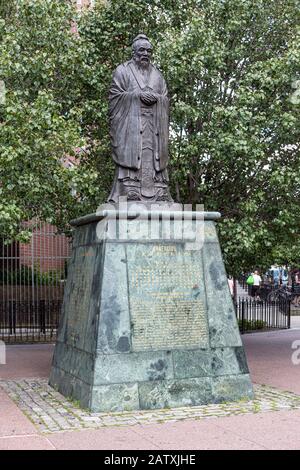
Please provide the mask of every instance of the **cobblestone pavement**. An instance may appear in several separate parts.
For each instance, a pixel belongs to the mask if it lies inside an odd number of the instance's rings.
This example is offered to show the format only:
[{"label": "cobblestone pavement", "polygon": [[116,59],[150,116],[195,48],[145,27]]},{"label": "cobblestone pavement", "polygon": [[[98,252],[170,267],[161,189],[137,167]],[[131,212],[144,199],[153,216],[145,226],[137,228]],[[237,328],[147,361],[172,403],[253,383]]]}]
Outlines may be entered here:
[{"label": "cobblestone pavement", "polygon": [[68,400],[49,386],[46,379],[36,379],[0,380],[0,385],[9,396],[35,425],[40,432],[47,433],[69,430],[76,430],[109,427],[128,426],[138,424],[149,424],[171,422],[188,419],[202,420],[202,419],[249,414],[283,410],[300,409],[300,396],[293,393],[276,389],[272,387],[261,385],[255,385],[255,399],[251,401],[246,401],[169,409],[103,413],[94,413],[81,409],[72,401]]}]

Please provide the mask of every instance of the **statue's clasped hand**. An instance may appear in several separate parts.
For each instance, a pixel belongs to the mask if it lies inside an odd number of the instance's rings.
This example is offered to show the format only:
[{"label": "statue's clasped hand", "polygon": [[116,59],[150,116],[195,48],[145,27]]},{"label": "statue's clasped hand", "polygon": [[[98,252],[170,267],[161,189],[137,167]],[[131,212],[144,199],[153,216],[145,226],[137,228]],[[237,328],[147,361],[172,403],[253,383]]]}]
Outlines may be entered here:
[{"label": "statue's clasped hand", "polygon": [[140,97],[141,101],[145,104],[150,106],[151,105],[155,104],[157,102],[157,98],[155,94],[151,92],[143,92]]}]

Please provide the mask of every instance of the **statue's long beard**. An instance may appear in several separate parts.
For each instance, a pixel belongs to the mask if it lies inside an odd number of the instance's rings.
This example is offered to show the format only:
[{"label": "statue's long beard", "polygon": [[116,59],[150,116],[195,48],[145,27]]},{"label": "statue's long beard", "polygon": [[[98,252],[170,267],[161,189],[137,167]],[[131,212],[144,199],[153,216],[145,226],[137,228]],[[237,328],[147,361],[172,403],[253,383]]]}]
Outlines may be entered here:
[{"label": "statue's long beard", "polygon": [[150,65],[150,61],[146,61],[138,60],[137,58],[133,57],[134,60],[138,68],[143,69],[141,70],[146,70],[148,69]]}]

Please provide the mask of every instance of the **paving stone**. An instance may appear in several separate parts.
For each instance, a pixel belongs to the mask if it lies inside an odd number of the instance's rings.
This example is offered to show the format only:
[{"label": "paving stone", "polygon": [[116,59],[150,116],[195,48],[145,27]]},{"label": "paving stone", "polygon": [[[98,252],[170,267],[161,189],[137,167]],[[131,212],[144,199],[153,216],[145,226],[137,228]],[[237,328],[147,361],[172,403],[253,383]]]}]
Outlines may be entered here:
[{"label": "paving stone", "polygon": [[[30,419],[41,433],[52,433],[67,430],[110,427],[142,425],[147,424],[173,422],[190,419],[202,420],[228,416],[263,413],[273,411],[300,409],[300,396],[293,393],[279,390],[267,386],[255,385],[255,400],[195,406],[191,408],[188,406],[150,411],[135,411],[100,413],[94,413],[76,407],[63,396],[57,392],[53,392],[46,380],[36,379],[29,381],[21,380],[0,381],[0,385],[17,405]],[[218,387],[222,387],[222,376],[216,378]],[[40,407],[36,407],[36,403],[41,403]],[[233,387],[236,376],[233,376]],[[53,394],[55,394],[55,400],[52,400]]]}]

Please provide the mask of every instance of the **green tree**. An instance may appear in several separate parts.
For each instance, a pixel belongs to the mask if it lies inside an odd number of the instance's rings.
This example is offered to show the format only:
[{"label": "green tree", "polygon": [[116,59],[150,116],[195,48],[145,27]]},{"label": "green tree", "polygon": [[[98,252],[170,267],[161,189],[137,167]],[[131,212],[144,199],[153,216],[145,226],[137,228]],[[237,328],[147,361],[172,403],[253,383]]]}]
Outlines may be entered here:
[{"label": "green tree", "polygon": [[[81,19],[79,31],[84,41],[89,43],[87,61],[90,77],[87,81],[86,110],[84,117],[85,135],[102,144],[93,146],[96,153],[93,158],[102,168],[101,174],[111,174],[107,125],[105,118],[107,111],[107,91],[113,68],[129,56],[131,39],[138,33],[145,30],[155,45],[155,59],[167,79],[171,100],[171,179],[174,198],[183,203],[204,203],[206,210],[220,210],[224,218],[218,225],[226,264],[229,272],[236,274],[242,269],[249,269],[255,266],[264,268],[274,261],[296,262],[299,258],[299,124],[299,104],[292,99],[295,83],[299,75],[299,11],[297,1],[230,0],[150,1],[125,2],[114,0],[108,2],[98,2],[95,12],[87,12]],[[110,185],[111,176],[100,182]]]},{"label": "green tree", "polygon": [[[64,228],[68,219],[78,212],[81,203],[84,207],[84,201],[73,196],[78,178],[79,166],[70,171],[61,162],[66,155],[72,155],[76,158],[75,148],[85,144],[80,125],[81,81],[80,70],[84,53],[84,47],[77,35],[71,29],[77,16],[72,1],[46,0],[21,0],[8,2],[1,0],[0,9],[0,36],[1,40],[0,57],[0,79],[4,82],[6,91],[5,98],[0,106],[0,217],[1,235],[6,238],[23,237],[22,221],[37,218],[55,223],[59,227]],[[86,174],[81,179],[86,180]]]},{"label": "green tree", "polygon": [[[97,1],[94,9],[85,11],[77,18],[72,1],[44,0],[16,0],[10,3],[17,7],[11,16],[1,10],[0,79],[5,81],[7,92],[6,105],[0,105],[1,116],[0,141],[1,219],[7,233],[17,233],[21,219],[34,217],[49,218],[62,228],[72,216],[94,210],[106,198],[112,183],[113,169],[110,153],[107,120],[107,94],[113,69],[131,55],[130,45],[134,36],[142,31],[148,34],[155,47],[154,59],[167,79],[171,101],[170,177],[174,199],[183,203],[204,203],[206,210],[220,210],[224,219],[218,224],[227,270],[234,274],[255,266],[264,268],[273,262],[299,263],[299,175],[299,101],[296,87],[299,80],[299,9],[297,0],[186,0]],[[60,165],[60,158],[79,145],[84,149],[80,154],[80,164],[70,172]],[[78,35],[71,31],[76,20]],[[76,188],[76,198],[70,193],[70,187]]]}]

